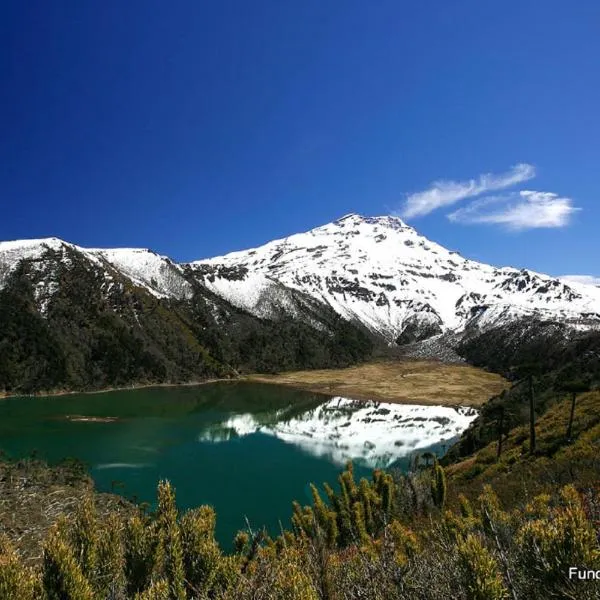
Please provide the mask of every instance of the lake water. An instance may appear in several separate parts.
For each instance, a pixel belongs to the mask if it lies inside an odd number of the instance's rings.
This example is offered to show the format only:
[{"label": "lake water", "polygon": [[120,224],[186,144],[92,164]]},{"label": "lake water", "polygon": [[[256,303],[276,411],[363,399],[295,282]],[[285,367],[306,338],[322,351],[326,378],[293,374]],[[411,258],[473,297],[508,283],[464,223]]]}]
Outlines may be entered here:
[{"label": "lake water", "polygon": [[354,460],[356,476],[369,476],[374,467],[405,469],[412,454],[431,449],[440,455],[477,414],[471,409],[398,405],[331,398],[284,387],[240,382],[225,382],[193,387],[151,388],[95,394],[37,398],[22,397],[0,400],[0,448],[13,457],[23,457],[33,452],[50,462],[73,456],[86,462],[100,491],[114,490],[142,501],[154,502],[157,480],[167,478],[174,484],[181,509],[211,503],[217,511],[217,539],[228,548],[236,531],[245,527],[245,516],[255,529],[265,525],[273,534],[279,532],[279,521],[288,527],[292,500],[310,503],[309,483],[334,482],[347,460]]}]

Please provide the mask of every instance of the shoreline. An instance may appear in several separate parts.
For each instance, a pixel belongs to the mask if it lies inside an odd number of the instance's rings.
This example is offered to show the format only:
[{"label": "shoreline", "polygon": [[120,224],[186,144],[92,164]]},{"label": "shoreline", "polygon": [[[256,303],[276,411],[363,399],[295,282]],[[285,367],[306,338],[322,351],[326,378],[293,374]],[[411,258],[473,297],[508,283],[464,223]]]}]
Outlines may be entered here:
[{"label": "shoreline", "polygon": [[338,386],[322,388],[318,385],[289,382],[271,381],[261,375],[257,376],[249,376],[244,380],[253,383],[262,383],[270,385],[276,385],[317,394],[325,396],[330,398],[341,397],[364,402],[376,402],[405,405],[436,406],[481,408],[481,403],[473,402],[466,400],[447,400],[403,397],[399,396],[395,397],[389,397],[383,394],[375,392],[362,392],[354,388],[336,387]]},{"label": "shoreline", "polygon": [[0,400],[15,398],[35,398],[56,397],[72,395],[91,395],[107,393],[119,391],[129,391],[152,388],[191,387],[200,386],[213,383],[237,381],[242,380],[239,378],[216,378],[204,380],[184,382],[180,383],[145,383],[133,384],[126,386],[110,387],[94,390],[66,390],[38,391],[33,393],[7,394],[4,392],[0,392]]},{"label": "shoreline", "polygon": [[278,374],[267,374],[251,373],[229,378],[215,378],[177,383],[141,383],[90,390],[63,390],[41,391],[30,394],[12,394],[0,393],[0,400],[12,398],[49,398],[70,395],[89,395],[113,392],[158,388],[193,387],[223,382],[243,382],[282,386],[302,390],[331,398],[338,396],[364,401],[372,401],[399,404],[481,407],[487,400],[507,387],[508,382],[500,376],[469,365],[444,363],[426,360],[377,360],[344,368],[291,371]]}]

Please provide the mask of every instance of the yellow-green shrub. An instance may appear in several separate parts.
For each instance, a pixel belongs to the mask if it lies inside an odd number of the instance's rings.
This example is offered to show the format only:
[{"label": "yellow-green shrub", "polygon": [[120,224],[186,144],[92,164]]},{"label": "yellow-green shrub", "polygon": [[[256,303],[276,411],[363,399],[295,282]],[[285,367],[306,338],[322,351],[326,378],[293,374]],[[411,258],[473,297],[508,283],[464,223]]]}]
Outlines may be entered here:
[{"label": "yellow-green shrub", "polygon": [[485,546],[478,535],[468,534],[464,539],[457,542],[457,549],[463,584],[468,600],[505,600],[508,596],[508,591],[504,583],[497,560]]},{"label": "yellow-green shrub", "polygon": [[33,570],[24,566],[14,546],[6,536],[0,534],[0,598],[8,600],[36,600],[41,597],[42,593],[40,582]]}]

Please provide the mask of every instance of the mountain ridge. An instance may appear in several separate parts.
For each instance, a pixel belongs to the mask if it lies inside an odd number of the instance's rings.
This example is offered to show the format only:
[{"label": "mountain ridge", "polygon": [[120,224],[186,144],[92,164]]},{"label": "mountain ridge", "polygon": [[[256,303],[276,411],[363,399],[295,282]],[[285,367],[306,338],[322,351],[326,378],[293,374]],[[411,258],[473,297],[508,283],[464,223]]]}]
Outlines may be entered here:
[{"label": "mountain ridge", "polygon": [[298,306],[299,319],[284,311],[267,321],[234,306],[202,285],[182,266],[151,252],[132,250],[88,250],[53,238],[41,240],[0,243],[0,392],[15,394],[43,390],[91,390],[135,383],[181,383],[221,377],[234,377],[241,372],[259,372],[349,365],[370,355],[370,342],[357,328],[344,321],[329,308],[312,302],[297,291],[286,291],[285,299],[289,306]]},{"label": "mountain ridge", "polygon": [[[424,237],[397,216],[365,217],[351,213],[335,221],[308,231],[272,241],[257,247],[191,263],[192,268],[203,270],[204,283],[216,293],[241,303],[235,294],[245,288],[248,293],[260,282],[264,289],[271,280],[308,293],[329,305],[346,319],[362,323],[375,334],[385,338],[389,342],[409,343],[444,333],[464,331],[475,328],[484,330],[521,318],[531,317],[570,323],[573,327],[594,328],[600,325],[600,295],[596,287],[572,283],[527,269],[496,267],[465,258]],[[244,307],[252,312],[252,294],[242,294]],[[237,274],[234,284],[228,275],[231,271]]]},{"label": "mountain ridge", "polygon": [[[569,282],[528,269],[497,267],[469,259],[430,240],[396,216],[365,217],[355,213],[349,213],[338,219],[307,231],[276,239],[257,247],[228,253],[222,256],[180,263],[146,248],[85,248],[54,238],[0,242],[0,288],[10,272],[21,259],[36,260],[48,249],[59,252],[65,247],[79,252],[102,270],[115,271],[157,298],[187,300],[192,297],[194,283],[199,284],[238,308],[265,320],[284,313],[293,318],[304,318],[309,305],[324,304],[343,318],[365,328],[376,338],[383,339],[388,344],[409,344],[443,335],[464,335],[501,326],[519,319],[530,318],[567,323],[572,330],[600,328],[600,288],[582,283]],[[50,297],[57,287],[49,282],[45,294]],[[319,323],[308,319],[317,328]]]}]

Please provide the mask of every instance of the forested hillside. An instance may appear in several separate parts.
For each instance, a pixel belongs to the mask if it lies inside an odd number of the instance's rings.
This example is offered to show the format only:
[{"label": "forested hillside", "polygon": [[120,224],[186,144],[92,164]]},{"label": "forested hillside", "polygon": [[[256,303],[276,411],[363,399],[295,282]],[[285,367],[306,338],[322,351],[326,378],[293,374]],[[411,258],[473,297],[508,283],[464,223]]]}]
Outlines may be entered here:
[{"label": "forested hillside", "polygon": [[[59,253],[48,250],[42,261],[23,260],[9,276],[0,290],[0,392],[24,393],[42,390],[71,389],[85,390],[136,383],[180,382],[233,376],[242,371],[274,372],[279,370],[347,365],[370,356],[372,344],[366,335],[330,310],[320,309],[316,326],[284,314],[268,319],[261,319],[234,307],[193,281],[189,297],[180,299],[157,297],[113,271],[101,271],[76,252],[65,249]],[[48,286],[48,272],[52,277],[52,295],[46,299],[43,292]]]},{"label": "forested hillside", "polygon": [[463,434],[459,443],[452,448],[443,461],[448,463],[471,454],[499,437],[501,430],[503,438],[511,428],[528,424],[531,418],[530,403],[534,399],[534,418],[538,418],[559,401],[600,386],[600,331],[575,332],[560,323],[522,320],[505,327],[497,328],[466,338],[458,347],[458,352],[472,364],[502,374],[512,382],[511,388],[489,400],[482,408],[479,417]]}]

